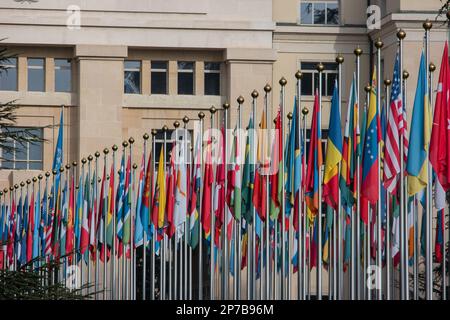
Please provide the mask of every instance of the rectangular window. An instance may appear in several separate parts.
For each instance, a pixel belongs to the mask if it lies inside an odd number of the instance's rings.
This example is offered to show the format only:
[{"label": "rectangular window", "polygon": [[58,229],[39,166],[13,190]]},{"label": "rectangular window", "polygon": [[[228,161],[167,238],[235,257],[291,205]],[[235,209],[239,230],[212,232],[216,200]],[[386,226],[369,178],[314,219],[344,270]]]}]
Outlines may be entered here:
[{"label": "rectangular window", "polygon": [[28,58],[28,91],[43,92],[45,91],[45,58]]},{"label": "rectangular window", "polygon": [[[301,87],[302,95],[307,95],[311,96],[314,95],[316,89],[319,90],[319,74],[316,68],[318,63],[314,62],[301,62],[301,69],[303,76],[301,83]],[[322,92],[324,96],[332,96],[334,87],[334,82],[337,78],[338,74],[338,63],[323,63],[324,69],[322,76]]]},{"label": "rectangular window", "polygon": [[2,61],[0,63],[0,90],[5,91],[17,91],[17,58],[9,58]]},{"label": "rectangular window", "polygon": [[151,94],[167,94],[167,75],[168,65],[167,61],[152,61],[151,64]]},{"label": "rectangular window", "polygon": [[72,72],[71,67],[71,60],[69,59],[55,59],[55,91],[58,92],[72,92],[71,81]]},{"label": "rectangular window", "polygon": [[8,136],[15,135],[24,137],[28,141],[24,142],[18,142],[17,139],[6,138],[5,144],[5,148],[2,149],[1,169],[26,170],[43,170],[43,144],[42,140],[43,136],[43,128],[6,127],[2,130],[8,130]]},{"label": "rectangular window", "polygon": [[141,94],[141,61],[124,61],[124,93],[131,94]]},{"label": "rectangular window", "polygon": [[303,24],[328,25],[339,25],[339,6],[338,1],[325,1],[321,2],[311,1],[302,1],[300,5],[300,23]]},{"label": "rectangular window", "polygon": [[[162,130],[158,130],[155,139],[155,170],[158,171],[159,158],[161,150],[164,146],[166,147],[165,152],[165,162],[166,166],[170,166],[170,159],[176,136],[175,135],[176,130],[168,130],[165,135],[165,140],[164,137],[164,133]],[[191,144],[191,138],[193,134],[193,130],[188,130],[189,134],[188,138],[186,142],[187,149],[185,150],[190,150]],[[182,130],[178,130],[179,134],[178,139],[180,142],[183,139]],[[191,159],[189,157],[187,163],[191,163]]]},{"label": "rectangular window", "polygon": [[218,62],[205,62],[204,72],[205,94],[206,95],[220,95],[220,63]]},{"label": "rectangular window", "polygon": [[194,62],[190,62],[180,61],[178,63],[178,94],[181,95],[193,95],[194,93]]}]

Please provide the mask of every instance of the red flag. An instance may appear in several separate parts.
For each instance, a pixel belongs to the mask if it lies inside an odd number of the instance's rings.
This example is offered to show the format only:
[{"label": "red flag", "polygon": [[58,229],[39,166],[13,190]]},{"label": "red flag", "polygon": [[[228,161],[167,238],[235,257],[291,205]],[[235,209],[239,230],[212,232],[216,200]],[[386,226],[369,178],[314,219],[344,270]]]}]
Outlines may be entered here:
[{"label": "red flag", "polygon": [[265,118],[265,112],[263,111],[262,115],[262,119],[260,124],[260,128],[258,134],[258,151],[256,160],[258,164],[255,171],[254,186],[254,190],[252,200],[258,214],[262,221],[265,221],[267,208],[266,207],[266,192],[267,190],[266,179],[264,171],[267,171],[266,161],[267,140],[265,134],[266,127],[267,129]]},{"label": "red flag", "polygon": [[27,243],[26,252],[27,262],[31,262],[33,254],[33,234],[35,221],[34,220],[35,209],[34,206],[34,190],[33,190],[30,203],[29,214],[29,220],[27,234]]},{"label": "red flag", "polygon": [[[75,188],[73,175],[72,174],[71,180],[71,184],[69,196],[69,204],[67,220],[66,241],[66,254],[71,253],[74,249],[74,192]],[[69,263],[71,263],[72,259],[72,255],[69,255]]]},{"label": "red flag", "polygon": [[176,185],[176,170],[174,161],[175,145],[172,150],[170,161],[170,165],[167,180],[167,204],[166,208],[167,226],[165,231],[169,238],[173,236],[175,232],[174,215],[175,191]]},{"label": "red flag", "polygon": [[212,202],[211,204],[212,196],[213,170],[212,161],[212,149],[211,151],[212,146],[211,137],[210,137],[207,148],[206,152],[205,171],[204,186],[202,202],[201,222],[203,227],[205,237],[207,240],[210,236],[211,228],[211,210]]},{"label": "red flag", "polygon": [[221,133],[221,137],[219,143],[221,153],[219,163],[216,170],[216,180],[214,201],[215,223],[215,243],[218,248],[222,248],[221,247],[220,239],[222,226],[224,222],[225,208],[225,152],[223,140],[224,128],[222,128]]}]

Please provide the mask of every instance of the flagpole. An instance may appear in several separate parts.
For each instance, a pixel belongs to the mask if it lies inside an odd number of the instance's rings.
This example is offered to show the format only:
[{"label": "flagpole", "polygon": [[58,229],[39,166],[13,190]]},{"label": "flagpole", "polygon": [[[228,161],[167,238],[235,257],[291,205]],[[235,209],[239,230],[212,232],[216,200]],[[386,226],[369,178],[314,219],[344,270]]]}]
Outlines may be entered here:
[{"label": "flagpole", "polygon": [[[307,293],[309,299],[309,289],[307,292],[307,283],[309,284],[310,271],[309,264],[309,259],[308,262],[308,266],[307,263],[306,237],[307,231],[307,210],[306,203],[304,200],[302,204],[303,211],[302,220],[302,226],[301,233],[303,234],[302,239],[302,264],[303,274],[302,296],[303,300],[307,300]],[[305,106],[302,110],[303,120],[302,118],[303,126],[302,128],[303,132],[302,138],[303,142],[304,157],[302,159],[302,166],[307,164],[304,160],[306,157],[306,117],[309,112],[308,108]],[[300,184],[299,197],[303,201],[302,195],[304,190],[303,185],[303,179]],[[310,253],[310,247],[308,251]],[[300,214],[300,207],[299,212]]]},{"label": "flagpole", "polygon": [[[390,217],[390,201],[391,195],[386,189],[386,229],[385,254],[386,282],[386,300],[391,300],[391,289],[390,285],[391,281],[391,267],[392,263],[391,254],[391,240]],[[391,102],[390,99],[390,94],[389,87],[391,84],[391,80],[389,79],[384,80],[385,88],[385,93],[386,109],[389,110],[391,109],[389,107]],[[389,115],[386,116],[389,117]]]},{"label": "flagpole", "polygon": [[[287,246],[286,252],[287,258],[288,256],[287,263],[287,271],[288,269],[287,282],[286,288],[287,290],[287,295],[286,293],[287,300],[290,300],[290,281],[291,283],[290,274],[290,228],[290,223],[288,223],[287,237],[287,241],[286,248]],[[292,134],[292,121],[293,115],[292,111],[287,113],[288,124],[287,129],[287,133],[288,135]],[[291,215],[291,214],[287,217],[288,221]],[[289,140],[288,143],[289,145]]]},{"label": "flagpole", "polygon": [[[189,210],[188,199],[189,195],[187,193],[186,198],[186,205],[185,236],[185,253],[186,257],[185,264],[185,299],[192,300],[192,248],[190,244],[188,247],[188,243],[190,240],[190,234],[189,221],[187,218]],[[191,169],[192,167],[191,155],[192,151],[187,149],[187,141],[188,135],[187,126],[190,119],[186,115],[183,119],[184,127],[184,146],[185,144],[184,153],[184,161],[191,164]],[[186,176],[186,190],[188,190],[187,186],[189,182]],[[191,149],[193,144],[191,143]]]},{"label": "flagpole", "polygon": [[[237,286],[236,299],[239,300],[241,299],[241,280],[242,276],[241,271],[242,249],[241,245],[242,231],[242,212],[240,218],[241,219],[237,220],[236,227],[237,239],[236,243],[237,251],[236,249],[237,254],[235,266],[236,280]],[[244,99],[241,95],[237,98],[238,108],[238,118],[237,122],[238,132],[238,141],[240,142],[241,135],[240,130],[242,126],[241,122],[242,120],[242,104],[244,103]],[[240,158],[240,163],[237,165],[241,166],[242,162],[242,158]],[[241,149],[238,143],[239,153]],[[241,184],[241,190],[242,188],[242,182]],[[247,257],[248,259],[248,254]]]},{"label": "flagpole", "polygon": [[[199,209],[199,215],[198,219],[199,223],[199,238],[198,247],[199,261],[198,276],[198,280],[199,300],[203,300],[203,247],[202,249],[203,244],[202,219],[201,220],[202,214],[203,205],[200,205],[198,211]],[[199,134],[200,144],[200,154],[199,158],[200,164],[200,170],[203,174],[203,141],[204,119],[205,115],[204,112],[199,112],[198,115],[200,123],[200,130]],[[200,194],[199,196],[201,200],[203,197],[204,183],[200,183]],[[196,156],[194,160],[197,160]],[[196,162],[194,165],[197,166]],[[202,179],[205,181],[205,178]]]},{"label": "flagpole", "polygon": [[[156,258],[155,247],[155,239],[157,236],[157,226],[153,225],[151,245],[151,281],[150,296],[151,300],[155,300],[155,284],[156,280],[155,278],[156,270],[156,266],[155,262]],[[153,179],[153,175],[155,171],[156,147],[156,138],[157,132],[156,128],[151,130],[152,140],[152,174],[151,189],[150,191],[151,195],[151,199],[149,202],[149,212],[151,215],[152,209],[153,211],[152,205],[154,198]],[[149,219],[150,223],[149,222],[150,229],[152,226],[151,218]],[[146,230],[149,230],[148,225]],[[161,251],[161,246],[160,249]]]},{"label": "flagpole", "polygon": [[[265,234],[265,242],[266,246],[265,248],[266,252],[265,263],[265,293],[264,298],[268,301],[270,294],[270,285],[269,287],[270,279],[270,272],[269,268],[270,264],[270,209],[269,211],[270,205],[269,178],[269,174],[267,171],[265,176],[266,190],[266,209]],[[270,85],[266,84],[264,87],[265,97],[264,96],[265,120],[267,126],[266,130],[268,130],[269,120],[269,96],[271,89]],[[266,139],[263,141],[267,141],[267,145],[264,150],[264,155],[267,155],[267,149],[269,146],[269,139]],[[265,137],[269,137],[267,133],[264,133]],[[267,157],[264,157],[264,160],[267,160]],[[267,167],[270,168],[270,165]]]},{"label": "flagpole", "polygon": [[[426,296],[427,300],[433,300],[433,270],[432,261],[433,257],[432,246],[432,214],[433,216],[431,200],[432,202],[432,173],[430,164],[428,164],[428,182],[426,188],[426,256]],[[426,44],[425,49],[426,62],[425,65],[429,67],[430,55],[430,30],[432,27],[432,23],[428,20],[423,23],[423,27],[425,31],[425,40]],[[426,77],[427,81],[431,80],[430,75],[429,69],[426,67]],[[432,83],[429,82],[428,90],[431,90]],[[432,98],[430,93],[429,95],[430,103]],[[429,161],[427,158],[425,161]]]},{"label": "flagpole", "polygon": [[[103,227],[103,246],[102,250],[104,250],[104,259],[103,264],[104,268],[103,273],[103,290],[104,288],[103,296],[103,300],[106,300],[107,280],[107,245],[106,241],[107,237],[106,237],[108,206],[108,196],[106,196],[105,200],[101,200],[104,201],[104,207],[105,213],[103,219],[104,220]],[[107,153],[108,155],[110,149],[106,148],[103,150],[104,156],[104,163],[105,173],[107,169]],[[107,188],[108,182],[107,184],[105,180],[104,187],[104,195],[108,195]],[[106,178],[107,180],[107,175]]]},{"label": "flagpole", "polygon": [[[321,167],[319,167],[318,170],[319,177],[318,181],[320,181],[318,191],[319,206],[318,211],[318,239],[317,244],[318,242],[317,248],[318,252],[317,257],[317,272],[316,276],[317,278],[316,285],[317,299],[322,301],[322,186],[321,182],[322,180],[322,176]],[[319,113],[322,108],[322,79],[324,67],[322,63],[319,63],[316,68],[319,73]],[[321,128],[321,119],[319,119],[318,126],[318,130],[322,129]],[[320,144],[321,146],[321,141],[319,141]]]},{"label": "flagpole", "polygon": [[[142,299],[146,301],[146,281],[147,259],[147,253],[146,249],[147,237],[147,226],[143,226],[143,237],[142,258],[143,263],[142,266]],[[149,138],[149,136],[146,132],[143,136],[144,142],[143,146],[144,168],[144,173],[148,172],[146,167],[147,165],[146,161],[147,147],[147,142]],[[139,215],[141,213],[136,212],[136,215]],[[129,249],[133,250],[133,247]],[[150,280],[153,281],[153,279]]]},{"label": "flagpole", "polygon": [[[251,263],[251,293],[250,297],[255,300],[256,298],[256,238],[256,209],[253,204],[251,204],[252,210],[252,239],[251,244],[252,242],[251,251],[252,256]],[[253,147],[252,145],[253,162],[251,165],[253,168],[253,172],[256,177],[256,156],[257,158],[256,151],[256,142],[257,140],[256,129],[254,125],[253,132]],[[252,111],[254,119],[256,125],[256,108],[258,93],[255,89],[251,94],[252,98]],[[252,191],[255,192],[255,190]],[[247,280],[250,281],[250,279]]]},{"label": "flagpole", "polygon": [[[371,264],[371,255],[370,251],[371,247],[371,235],[370,231],[371,215],[371,210],[370,205],[367,209],[367,219],[366,234],[365,253],[367,257],[365,260],[366,264],[364,270],[364,275],[368,269]],[[373,87],[369,84],[365,86],[366,97],[366,101],[364,109],[365,109],[364,116],[368,113],[366,112],[370,101],[370,93]],[[361,190],[360,179],[359,174],[360,172],[359,167],[357,172],[358,180],[358,192],[360,207],[361,211],[361,201],[360,194]],[[367,290],[367,297],[366,295],[367,300],[372,300],[371,294],[371,290],[369,286],[366,286]],[[364,131],[367,128],[363,128]]]},{"label": "flagpole", "polygon": [[[214,193],[215,188],[214,184],[216,180],[214,178],[212,183],[211,202],[211,211],[210,213],[211,217],[210,238],[210,300],[214,300],[215,296],[214,291],[215,287],[214,284],[215,272],[214,267],[215,269],[214,262],[214,250],[215,244],[214,246],[215,228],[214,197]],[[211,115],[211,129],[214,129],[214,120],[215,114],[217,110],[213,105],[209,110]],[[211,142],[213,143],[212,139],[215,137],[211,136]],[[211,151],[215,148],[211,145]],[[214,175],[214,165],[213,167],[213,177]],[[215,161],[214,161],[212,160],[214,164]]]},{"label": "flagpole", "polygon": [[[224,222],[222,228],[222,235],[223,242],[222,255],[222,266],[223,270],[222,275],[222,299],[228,300],[229,283],[228,278],[228,241],[227,237],[228,217],[228,212],[229,206],[225,200],[224,204],[223,204],[225,208],[224,213]],[[222,161],[224,161],[225,172],[224,179],[224,191],[226,195],[228,188],[228,166],[227,162],[228,140],[228,135],[227,131],[228,127],[228,116],[230,104],[228,103],[223,103],[224,117],[224,152]]]},{"label": "flagpole", "polygon": [[[98,289],[99,275],[99,256],[100,254],[98,248],[98,234],[99,228],[95,228],[97,233],[97,236],[95,240],[95,246],[93,251],[96,253],[95,256],[96,261],[95,262],[95,272],[94,276],[95,288],[94,300],[97,300],[98,296],[97,291],[98,293]],[[98,159],[101,155],[100,152],[96,151],[94,155],[95,155],[95,172],[96,176],[94,180],[95,186],[95,197],[96,201],[93,205],[96,207],[95,211],[99,217],[100,214],[99,209],[99,204],[101,200],[97,197],[99,197],[98,192],[98,185],[100,178],[98,178]],[[96,224],[99,220],[100,219],[96,219]]]},{"label": "flagpole", "polygon": [[[169,239],[170,252],[169,253],[169,300],[172,300],[172,289],[174,292],[174,298],[177,299],[177,290],[178,276],[177,272],[178,266],[178,234],[177,236],[178,230],[176,230],[173,239]],[[180,239],[180,256],[179,267],[180,277],[179,295],[180,299],[184,299],[183,294],[183,261],[184,253],[182,245]],[[175,144],[178,144],[178,129],[180,125],[179,121],[177,120],[173,123],[175,130]],[[173,268],[174,278],[174,288],[172,288],[172,241],[173,243],[173,248],[174,264]],[[177,168],[174,179],[176,186],[177,182]],[[171,157],[174,160],[175,156],[172,150]],[[174,229],[178,229],[178,225],[176,225]]]},{"label": "flagpole", "polygon": [[[160,300],[166,300],[166,259],[165,254],[166,256],[167,242],[167,236],[162,229],[163,237],[160,249],[160,293]],[[164,125],[162,129],[164,134],[163,147],[163,172],[164,180],[166,180],[166,150],[167,136],[166,136],[168,129],[167,125]]]},{"label": "flagpole", "polygon": [[[81,236],[81,229],[83,229],[83,225],[84,215],[87,214],[87,210],[85,213],[84,206],[84,198],[85,196],[83,190],[84,192],[84,187],[85,183],[83,180],[85,177],[85,166],[87,162],[87,158],[82,158],[81,163],[82,163],[81,176],[81,183],[79,187],[82,194],[81,204],[78,204],[78,206],[81,206],[82,213],[81,220],[79,223],[80,227],[80,238]],[[80,242],[80,249],[79,247],[80,253],[80,271],[81,285],[83,285],[83,269],[84,268],[83,261],[83,254],[80,252],[84,249],[82,248],[81,247],[81,239]],[[89,260],[88,258],[87,265],[87,275],[89,278]],[[39,195],[40,193],[40,184],[39,186]]]}]

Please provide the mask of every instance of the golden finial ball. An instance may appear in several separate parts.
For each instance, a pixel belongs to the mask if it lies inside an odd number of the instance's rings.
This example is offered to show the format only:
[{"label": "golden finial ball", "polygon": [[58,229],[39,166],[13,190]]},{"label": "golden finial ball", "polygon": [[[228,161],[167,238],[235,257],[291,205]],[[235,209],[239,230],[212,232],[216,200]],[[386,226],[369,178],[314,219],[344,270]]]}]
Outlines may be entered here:
[{"label": "golden finial ball", "polygon": [[52,174],[55,175],[57,174],[57,170],[52,170]]},{"label": "golden finial ball", "polygon": [[384,82],[385,86],[390,86],[391,84],[391,80],[389,79],[385,79]]},{"label": "golden finial ball", "polygon": [[228,110],[230,108],[230,104],[228,103],[224,103],[223,105],[223,109],[226,110]]},{"label": "golden finial ball", "polygon": [[81,162],[83,163],[81,164],[85,164],[87,161],[87,159],[86,158],[82,158]]},{"label": "golden finial ball", "polygon": [[77,166],[77,162],[75,161],[73,161],[72,164],[75,168]]},{"label": "golden finial ball", "polygon": [[135,142],[134,138],[132,137],[131,136],[128,140],[129,143],[132,144]]},{"label": "golden finial ball", "polygon": [[27,179],[26,182],[27,184],[31,184],[31,180],[29,179]]},{"label": "golden finial ball", "polygon": [[404,80],[408,79],[409,75],[409,72],[405,70],[403,72],[403,78]]},{"label": "golden finial ball", "polygon": [[0,196],[3,196],[3,191],[0,191]]},{"label": "golden finial ball", "polygon": [[295,78],[298,80],[302,79],[302,75],[303,76],[301,71],[299,69],[295,74]]},{"label": "golden finial ball", "polygon": [[166,126],[165,124],[162,128],[163,132],[167,132],[168,130],[167,124]]},{"label": "golden finial ball", "polygon": [[149,138],[149,137],[148,133],[144,133],[143,138],[144,140],[148,140]]},{"label": "golden finial ball", "polygon": [[290,112],[287,114],[287,118],[290,120],[292,120],[293,116],[292,112]]},{"label": "golden finial ball", "polygon": [[132,167],[133,169],[137,169],[137,167],[138,167],[136,163],[134,163]]},{"label": "golden finial ball", "polygon": [[70,164],[66,164],[65,167],[67,170],[70,169]]},{"label": "golden finial ball", "polygon": [[211,106],[210,111],[211,114],[215,114],[217,110],[216,109],[214,106]]},{"label": "golden finial ball", "polygon": [[268,84],[267,83],[264,87],[264,90],[266,94],[270,92],[271,92],[272,89],[270,85]]},{"label": "golden finial ball", "polygon": [[203,113],[202,111],[198,113],[199,120],[200,119],[204,119],[205,116],[204,111]]},{"label": "golden finial ball", "polygon": [[309,113],[309,109],[306,107],[305,106],[302,110],[302,114],[305,116]]},{"label": "golden finial ball", "polygon": [[427,31],[431,29],[432,27],[432,22],[427,19],[423,24],[423,28]]},{"label": "golden finial ball", "polygon": [[176,129],[180,126],[180,122],[177,120],[175,121],[174,121],[173,125]]},{"label": "golden finial ball", "polygon": [[94,155],[95,155],[96,158],[100,157],[100,152],[98,151],[96,151]]},{"label": "golden finial ball", "polygon": [[60,173],[62,173],[64,172],[64,167],[63,166],[59,169]]},{"label": "golden finial ball", "polygon": [[375,42],[374,44],[377,49],[381,49],[383,47],[383,43],[379,37]]},{"label": "golden finial ball", "polygon": [[118,149],[118,147],[115,143],[112,147],[112,149],[115,153]]},{"label": "golden finial ball", "polygon": [[279,83],[282,87],[286,85],[287,84],[287,80],[283,77],[279,80]]},{"label": "golden finial ball", "polygon": [[238,104],[243,104],[245,100],[243,96],[241,94],[237,99]]},{"label": "golden finial ball", "polygon": [[50,176],[50,172],[48,170],[45,174],[46,177],[48,178]]},{"label": "golden finial ball", "polygon": [[185,116],[184,116],[182,120],[183,122],[183,123],[187,124],[190,120],[189,117]]},{"label": "golden finial ball", "polygon": [[88,160],[90,163],[93,159],[93,156],[91,155],[88,156]]},{"label": "golden finial ball", "polygon": [[103,151],[103,152],[106,156],[109,152],[109,149],[107,148],[106,147]]},{"label": "golden finial ball", "polygon": [[358,47],[358,49],[357,47],[354,51],[354,54],[357,56],[361,56],[363,52],[363,51],[362,49]]},{"label": "golden finial ball", "polygon": [[38,177],[39,180],[42,180],[43,179],[43,175],[41,174],[39,174]]},{"label": "golden finial ball", "polygon": [[34,183],[37,182],[37,178],[35,177],[33,177],[32,180]]},{"label": "golden finial ball", "polygon": [[8,192],[8,188],[4,188],[3,191],[5,194]]},{"label": "golden finial ball", "polygon": [[318,72],[323,72],[324,68],[324,65],[322,63],[318,63],[320,64],[317,64],[316,68]]},{"label": "golden finial ball", "polygon": [[[14,189],[18,189],[19,187],[18,183],[17,185],[16,183],[14,186]],[[10,190],[12,191],[12,186]],[[23,182],[22,181],[22,183],[23,183]]]},{"label": "golden finial ball", "polygon": [[157,130],[156,129],[152,129],[151,132],[152,136],[156,136],[157,134]]},{"label": "golden finial ball", "polygon": [[366,93],[370,92],[372,88],[369,84],[367,85],[366,85],[364,89]]},{"label": "golden finial ball", "polygon": [[436,69],[436,65],[435,67],[434,63],[430,63],[429,67],[429,71],[432,72],[434,72]]},{"label": "golden finial ball", "polygon": [[341,64],[344,62],[344,57],[342,55],[338,55],[336,58],[336,63]]},{"label": "golden finial ball", "polygon": [[401,40],[403,40],[406,36],[406,32],[402,29],[400,29],[397,33],[397,38]]},{"label": "golden finial ball", "polygon": [[122,145],[125,149],[128,145],[128,142],[129,141],[125,140],[122,142]]},{"label": "golden finial ball", "polygon": [[259,96],[259,94],[257,90],[253,90],[251,94],[252,98],[255,99]]}]

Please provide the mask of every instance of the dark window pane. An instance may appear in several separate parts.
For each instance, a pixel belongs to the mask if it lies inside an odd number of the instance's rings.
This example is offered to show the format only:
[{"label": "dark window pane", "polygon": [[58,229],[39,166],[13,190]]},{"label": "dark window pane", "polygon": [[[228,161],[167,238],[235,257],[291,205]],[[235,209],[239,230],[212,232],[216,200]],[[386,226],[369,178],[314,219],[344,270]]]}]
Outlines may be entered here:
[{"label": "dark window pane", "polygon": [[141,66],[140,61],[125,61],[124,86],[124,91],[125,93],[134,94],[140,94],[141,90],[140,89],[140,74]]},{"label": "dark window pane", "polygon": [[301,83],[301,87],[302,95],[312,95],[312,73],[303,73],[303,77]]},{"label": "dark window pane", "polygon": [[323,62],[324,68],[324,70],[336,71],[338,69],[338,65],[337,63],[329,62],[325,62],[324,64]]},{"label": "dark window pane", "polygon": [[27,168],[27,163],[24,161],[18,161],[20,162],[16,162],[15,165],[15,169],[20,170],[28,169]]},{"label": "dark window pane", "polygon": [[42,160],[42,143],[38,142],[36,143],[30,143],[29,150],[29,160]]},{"label": "dark window pane", "polygon": [[312,24],[312,4],[310,3],[302,3],[301,6],[300,11],[301,9],[300,16],[300,22],[303,24]]},{"label": "dark window pane", "polygon": [[34,91],[43,92],[45,89],[45,76],[44,63],[44,59],[40,58],[28,58],[28,91]]},{"label": "dark window pane", "polygon": [[[313,96],[317,90],[318,93],[319,91],[319,75],[318,73],[314,73],[314,89]],[[325,93],[326,89],[325,84],[326,86],[326,76],[324,73],[322,76],[322,92]]]},{"label": "dark window pane", "polygon": [[178,64],[178,70],[188,70],[193,71],[194,67],[194,63],[192,62],[179,61]]},{"label": "dark window pane", "polygon": [[220,71],[220,63],[218,62],[205,62],[205,66],[204,68],[206,72],[206,70],[211,71]]},{"label": "dark window pane", "polygon": [[26,143],[23,145],[19,143],[16,143],[15,158],[15,160],[27,160],[27,152]]},{"label": "dark window pane", "polygon": [[167,62],[165,61],[152,61],[151,64],[151,68],[152,70],[157,69],[162,69],[167,70]]},{"label": "dark window pane", "polygon": [[178,94],[183,95],[181,94],[188,95],[192,95],[194,86],[193,87],[193,82],[194,76],[193,78],[193,73],[186,73],[182,72],[184,73],[178,73]]},{"label": "dark window pane", "polygon": [[29,169],[32,170],[42,170],[43,166],[42,162],[30,162],[29,165]]},{"label": "dark window pane", "polygon": [[327,24],[330,24],[335,25],[339,24],[339,13],[338,4],[336,3],[327,3]]},{"label": "dark window pane", "polygon": [[304,70],[311,70],[315,71],[316,69],[317,63],[309,62],[302,62],[301,65],[301,69]]},{"label": "dark window pane", "polygon": [[71,90],[71,63],[69,59],[55,59],[55,91],[58,92],[70,92]]},{"label": "dark window pane", "polygon": [[325,24],[325,3],[314,3],[314,24]]},{"label": "dark window pane", "polygon": [[2,161],[2,168],[5,169],[13,169],[13,164],[14,166],[13,162],[9,161]]},{"label": "dark window pane", "polygon": [[205,95],[220,95],[220,73],[205,73]]},{"label": "dark window pane", "polygon": [[151,76],[151,93],[154,94],[167,94],[167,76],[166,72],[156,72],[152,71]]},{"label": "dark window pane", "polygon": [[327,88],[326,95],[331,96],[332,96],[334,88],[335,82],[335,81],[337,78],[337,74],[333,73],[329,73],[328,75],[327,73]]},{"label": "dark window pane", "polygon": [[0,90],[9,91],[17,91],[17,59],[15,58],[11,58],[4,61],[0,64]]}]

